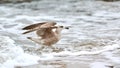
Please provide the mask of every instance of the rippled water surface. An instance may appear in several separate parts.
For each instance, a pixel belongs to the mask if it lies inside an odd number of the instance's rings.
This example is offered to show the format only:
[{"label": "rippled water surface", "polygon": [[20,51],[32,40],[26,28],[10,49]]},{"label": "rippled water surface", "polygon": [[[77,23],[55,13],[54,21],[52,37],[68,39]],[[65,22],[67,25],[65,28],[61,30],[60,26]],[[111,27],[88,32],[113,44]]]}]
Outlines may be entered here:
[{"label": "rippled water surface", "polygon": [[[15,41],[14,44],[1,39],[0,40],[0,54],[1,52],[0,59],[0,67],[7,68],[7,66],[13,65],[16,67],[22,66],[22,68],[74,68],[108,68],[112,66],[115,68],[120,68],[120,54],[119,56],[120,48],[120,18],[120,6],[119,1],[115,2],[111,2],[93,1],[89,1],[69,0],[58,0],[60,1],[54,0],[49,1],[47,0],[41,0],[39,1],[35,1],[27,3],[11,4],[0,4],[0,34],[1,38],[6,39],[6,37],[10,39]],[[27,39],[26,38],[26,37],[31,36],[37,36],[33,33],[31,33],[27,35],[22,35],[22,27],[26,26],[27,25],[39,22],[43,22],[44,21],[55,21],[60,25],[68,26],[71,28],[68,30],[63,30],[62,33],[62,38],[57,44],[53,45],[54,48],[47,47],[41,50],[39,49],[41,46]],[[26,55],[28,57],[34,56],[33,55],[37,56],[37,59],[39,56],[39,60],[38,64],[34,63],[32,63],[36,65],[31,65],[33,64],[28,62],[36,61],[36,60],[27,59],[27,61],[23,61],[23,59],[26,59]],[[19,52],[15,52],[14,48],[13,49],[11,53],[11,51],[12,47],[19,48]],[[15,55],[19,54],[20,53],[21,59],[18,60],[18,56],[16,56]],[[6,55],[9,59],[5,60],[4,59],[6,58],[2,58]],[[8,64],[11,62],[15,62],[18,64]],[[10,51],[6,51],[3,49],[7,49]],[[6,47],[3,46],[3,42],[6,46]],[[9,49],[9,46],[12,46],[10,50]],[[9,45],[7,46],[7,44],[11,44]],[[10,55],[14,55],[14,56],[14,57]],[[23,62],[23,64],[21,63],[19,62]],[[11,60],[13,61],[8,61]]]}]

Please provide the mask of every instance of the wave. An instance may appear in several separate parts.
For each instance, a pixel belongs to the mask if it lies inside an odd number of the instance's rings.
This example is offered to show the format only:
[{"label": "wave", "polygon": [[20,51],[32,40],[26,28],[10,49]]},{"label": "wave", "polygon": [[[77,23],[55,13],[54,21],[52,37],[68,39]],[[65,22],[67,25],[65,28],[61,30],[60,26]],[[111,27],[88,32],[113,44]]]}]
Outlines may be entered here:
[{"label": "wave", "polygon": [[37,64],[39,59],[41,58],[38,56],[28,54],[24,52],[24,51],[20,46],[16,45],[15,46],[15,41],[14,41],[8,37],[6,36],[0,36],[0,68],[14,68],[16,66],[24,66],[28,65]]}]

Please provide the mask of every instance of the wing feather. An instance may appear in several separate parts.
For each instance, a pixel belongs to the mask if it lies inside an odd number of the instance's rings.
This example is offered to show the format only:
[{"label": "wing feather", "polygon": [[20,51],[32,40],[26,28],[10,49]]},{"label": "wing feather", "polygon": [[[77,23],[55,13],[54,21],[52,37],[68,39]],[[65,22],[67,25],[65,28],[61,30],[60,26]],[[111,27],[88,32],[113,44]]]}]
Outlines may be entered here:
[{"label": "wing feather", "polygon": [[[57,27],[53,25],[57,25],[56,24],[55,22],[43,22],[41,23],[34,24],[24,27],[23,30],[29,30],[25,32],[22,34],[26,34],[31,32],[36,31],[40,29],[55,28]],[[37,29],[37,27],[38,27],[38,28]]]},{"label": "wing feather", "polygon": [[44,23],[39,23],[26,26],[27,27],[22,28],[22,30],[28,30],[33,29],[46,23],[47,22],[42,22]]}]

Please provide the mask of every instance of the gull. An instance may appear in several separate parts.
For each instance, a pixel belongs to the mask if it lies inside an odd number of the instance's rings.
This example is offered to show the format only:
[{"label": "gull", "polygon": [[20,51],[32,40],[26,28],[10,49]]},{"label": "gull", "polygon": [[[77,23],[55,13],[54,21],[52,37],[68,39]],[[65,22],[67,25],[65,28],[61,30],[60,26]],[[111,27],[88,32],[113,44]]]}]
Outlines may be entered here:
[{"label": "gull", "polygon": [[39,44],[41,44],[47,46],[51,46],[56,43],[61,39],[61,31],[64,29],[70,29],[68,27],[60,26],[56,26],[57,23],[55,22],[42,22],[40,23],[32,24],[25,27],[21,29],[26,30],[28,30],[23,33],[24,34],[28,34],[26,33],[34,32],[35,30],[37,37],[36,38],[34,37],[26,37],[29,39]]}]

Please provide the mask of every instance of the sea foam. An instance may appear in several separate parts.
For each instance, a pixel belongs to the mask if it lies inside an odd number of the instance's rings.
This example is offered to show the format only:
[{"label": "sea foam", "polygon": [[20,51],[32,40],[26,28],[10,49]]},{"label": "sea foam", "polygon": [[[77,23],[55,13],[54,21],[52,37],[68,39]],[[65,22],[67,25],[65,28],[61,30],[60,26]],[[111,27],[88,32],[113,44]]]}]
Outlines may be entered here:
[{"label": "sea foam", "polygon": [[0,36],[0,68],[14,68],[16,66],[25,66],[30,65],[37,64],[39,59],[40,59],[40,57],[31,55],[23,52],[25,51],[19,46],[15,45],[15,41],[8,37],[4,36]]}]

